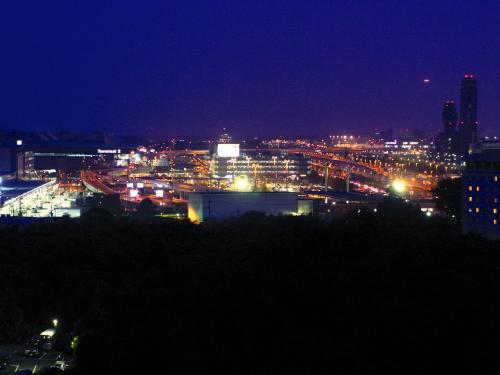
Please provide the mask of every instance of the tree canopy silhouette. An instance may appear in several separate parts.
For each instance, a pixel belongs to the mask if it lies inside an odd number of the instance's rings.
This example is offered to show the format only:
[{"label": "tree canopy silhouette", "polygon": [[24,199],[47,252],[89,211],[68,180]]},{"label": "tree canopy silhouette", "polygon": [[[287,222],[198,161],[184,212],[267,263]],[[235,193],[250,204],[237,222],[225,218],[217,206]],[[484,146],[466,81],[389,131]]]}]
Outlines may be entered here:
[{"label": "tree canopy silhouette", "polygon": [[461,178],[455,178],[453,179],[450,178],[446,179],[440,180],[436,187],[432,190],[435,197],[434,200],[436,204],[436,208],[441,211],[446,213],[451,216],[455,216],[457,218],[461,218]]},{"label": "tree canopy silhouette", "polygon": [[[234,219],[195,225],[190,222],[156,218],[144,222],[95,210],[78,220],[69,219],[22,228],[9,226],[0,230],[0,273],[2,277],[0,314],[0,338],[3,343],[22,342],[57,315],[66,332],[79,338],[76,373],[145,373],[152,370],[170,373],[233,373],[246,374],[347,372],[352,373],[383,370],[422,370],[434,368],[437,361],[474,366],[472,354],[479,354],[483,361],[490,348],[480,336],[484,330],[479,322],[465,333],[468,356],[464,356],[464,301],[482,315],[484,324],[495,317],[499,299],[499,243],[472,236],[462,236],[456,222],[437,217],[427,218],[418,209],[397,199],[382,202],[377,212],[362,210],[332,221],[322,221],[313,217],[269,217],[253,214]],[[470,343],[482,341],[478,349]]]},{"label": "tree canopy silhouette", "polygon": [[151,218],[154,214],[155,211],[153,202],[148,198],[144,198],[139,204],[137,208],[137,215],[142,218]]}]

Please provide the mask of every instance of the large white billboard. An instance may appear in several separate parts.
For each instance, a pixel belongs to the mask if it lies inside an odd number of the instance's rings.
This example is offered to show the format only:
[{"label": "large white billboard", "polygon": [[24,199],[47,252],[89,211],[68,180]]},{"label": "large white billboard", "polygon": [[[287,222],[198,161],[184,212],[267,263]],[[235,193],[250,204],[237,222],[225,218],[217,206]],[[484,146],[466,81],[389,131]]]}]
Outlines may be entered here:
[{"label": "large white billboard", "polygon": [[222,143],[217,145],[217,156],[220,157],[229,157],[227,158],[239,157],[239,144],[222,144]]}]

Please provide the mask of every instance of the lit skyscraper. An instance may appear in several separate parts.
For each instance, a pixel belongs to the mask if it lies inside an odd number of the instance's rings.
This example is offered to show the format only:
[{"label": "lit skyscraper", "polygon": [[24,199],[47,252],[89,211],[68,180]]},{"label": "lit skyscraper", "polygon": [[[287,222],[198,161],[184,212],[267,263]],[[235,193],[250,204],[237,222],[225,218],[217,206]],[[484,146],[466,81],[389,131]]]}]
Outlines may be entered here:
[{"label": "lit skyscraper", "polygon": [[477,117],[477,91],[476,78],[471,74],[466,74],[462,80],[461,86],[460,105],[460,123],[459,127],[460,141],[460,150],[462,154],[468,154],[469,144],[477,142],[477,126],[478,122]]}]

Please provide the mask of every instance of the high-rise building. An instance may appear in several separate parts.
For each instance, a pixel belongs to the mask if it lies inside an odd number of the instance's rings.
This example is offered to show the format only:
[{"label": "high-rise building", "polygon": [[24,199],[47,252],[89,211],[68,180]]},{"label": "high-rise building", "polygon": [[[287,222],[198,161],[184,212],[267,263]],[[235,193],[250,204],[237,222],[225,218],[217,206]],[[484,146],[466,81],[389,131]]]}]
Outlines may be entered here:
[{"label": "high-rise building", "polygon": [[471,143],[476,143],[478,139],[477,134],[477,127],[478,123],[477,114],[477,89],[476,78],[471,74],[466,74],[462,80],[461,84],[460,105],[460,122],[459,126],[460,142],[460,151],[462,155],[467,154]]},{"label": "high-rise building", "polygon": [[444,133],[448,134],[452,134],[456,132],[456,128],[458,119],[458,115],[454,101],[445,101],[442,114],[442,121],[443,125]]},{"label": "high-rise building", "polygon": [[437,142],[437,150],[441,159],[452,161],[453,158],[459,153],[458,146],[459,142],[458,137],[457,126],[458,116],[454,101],[445,101],[442,114],[443,131],[439,134]]}]

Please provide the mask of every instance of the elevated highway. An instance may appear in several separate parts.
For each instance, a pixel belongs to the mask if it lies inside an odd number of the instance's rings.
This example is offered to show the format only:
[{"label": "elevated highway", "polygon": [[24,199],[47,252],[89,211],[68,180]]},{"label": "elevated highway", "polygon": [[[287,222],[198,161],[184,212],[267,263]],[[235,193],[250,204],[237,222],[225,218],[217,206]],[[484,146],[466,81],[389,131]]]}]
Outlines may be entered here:
[{"label": "elevated highway", "polygon": [[112,194],[117,194],[119,193],[104,183],[101,176],[97,173],[92,171],[81,171],[81,180],[87,189],[95,193]]}]

